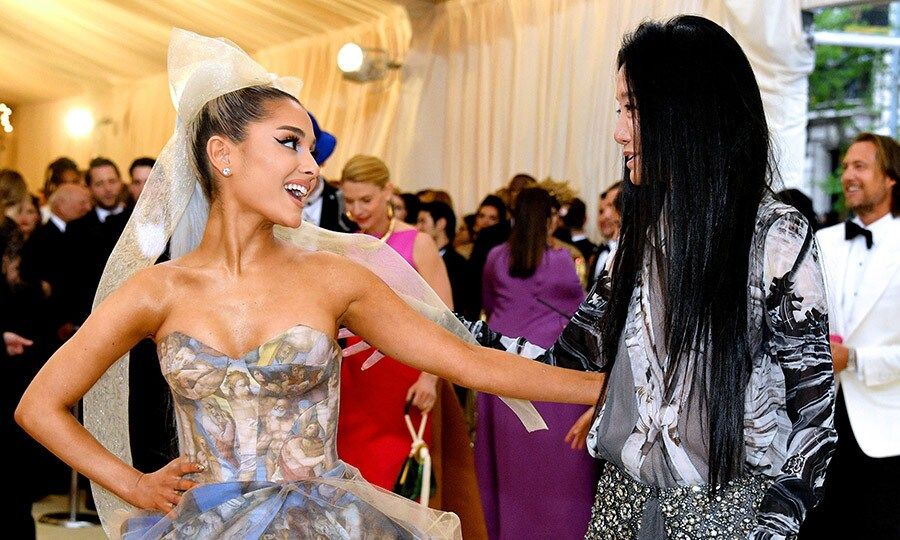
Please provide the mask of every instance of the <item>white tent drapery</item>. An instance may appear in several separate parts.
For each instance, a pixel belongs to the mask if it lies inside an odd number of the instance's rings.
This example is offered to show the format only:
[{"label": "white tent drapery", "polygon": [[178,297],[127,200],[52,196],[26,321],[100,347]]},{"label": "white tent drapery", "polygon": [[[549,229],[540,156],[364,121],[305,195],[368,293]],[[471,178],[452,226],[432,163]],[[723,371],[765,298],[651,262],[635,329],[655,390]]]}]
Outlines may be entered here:
[{"label": "white tent drapery", "polygon": [[[107,56],[121,70],[110,76],[88,71],[97,83],[78,96],[14,107],[15,136],[3,158],[6,164],[19,168],[35,188],[42,182],[45,165],[59,155],[70,155],[83,166],[92,155],[107,154],[125,168],[134,156],[155,154],[170,134],[174,121],[159,52],[162,26],[182,25],[191,30],[227,36],[254,52],[253,56],[275,73],[300,76],[305,82],[301,98],[326,129],[338,135],[338,148],[323,172],[336,177],[347,158],[361,152],[384,156],[395,180],[405,191],[437,186],[452,193],[458,212],[471,211],[480,198],[520,172],[569,180],[593,210],[600,191],[621,173],[621,157],[611,137],[614,123],[613,81],[615,56],[623,35],[643,20],[666,18],[679,13],[699,13],[724,25],[746,49],[759,79],[773,132],[781,152],[781,169],[789,185],[800,176],[805,140],[806,78],[813,59],[800,26],[800,0],[637,0],[623,3],[606,0],[449,0],[444,2],[352,0],[325,3],[309,1],[291,2],[293,11],[277,0],[230,14],[231,5],[211,1],[171,2],[143,14],[137,2],[91,1],[98,26],[88,29],[57,24],[52,44],[61,48],[64,42],[90,50],[120,42],[102,29],[110,26],[123,35],[140,23],[135,13],[152,20],[152,39],[138,32],[125,51]],[[403,70],[380,81],[363,85],[342,80],[334,63],[339,46],[350,40],[385,49],[405,63]],[[53,86],[74,76],[66,63],[82,58],[66,48],[49,65],[32,70],[26,54],[4,67],[26,73],[33,86]],[[89,139],[75,141],[63,132],[62,115],[74,105],[88,105],[103,122]],[[31,37],[25,30],[16,35],[21,50],[29,47],[28,39],[46,39],[46,31]],[[51,7],[81,3],[42,0],[27,5]],[[211,20],[194,24],[199,12],[185,13],[199,5]]]}]

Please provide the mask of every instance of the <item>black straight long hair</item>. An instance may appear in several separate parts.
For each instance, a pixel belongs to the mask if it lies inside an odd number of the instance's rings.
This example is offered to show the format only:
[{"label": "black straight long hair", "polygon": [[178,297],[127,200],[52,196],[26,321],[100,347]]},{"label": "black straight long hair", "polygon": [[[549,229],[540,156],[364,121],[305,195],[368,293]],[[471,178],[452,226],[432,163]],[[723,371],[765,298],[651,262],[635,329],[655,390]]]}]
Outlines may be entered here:
[{"label": "black straight long hair", "polygon": [[665,336],[669,357],[665,370],[665,393],[672,396],[674,376],[692,355],[697,360],[688,391],[698,393],[708,425],[709,481],[710,490],[742,473],[744,398],[752,366],[748,340],[748,271],[750,246],[758,209],[773,170],[768,130],[758,85],[748,60],[738,43],[720,26],[699,16],[679,16],[664,23],[646,22],[624,38],[617,64],[623,70],[631,104],[635,109],[635,152],[639,154],[640,186],[624,181],[621,244],[614,262],[609,310],[602,324],[603,351],[611,363],[615,358],[629,303],[648,252],[663,241],[664,249],[655,251],[664,278]]}]

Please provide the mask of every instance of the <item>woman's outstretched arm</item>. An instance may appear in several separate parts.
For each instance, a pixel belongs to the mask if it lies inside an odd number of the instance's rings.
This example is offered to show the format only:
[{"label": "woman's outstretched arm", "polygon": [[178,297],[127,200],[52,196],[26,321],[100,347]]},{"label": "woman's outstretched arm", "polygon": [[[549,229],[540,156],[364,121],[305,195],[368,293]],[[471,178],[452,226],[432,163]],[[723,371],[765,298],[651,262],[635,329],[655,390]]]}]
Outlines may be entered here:
[{"label": "woman's outstretched arm", "polygon": [[507,397],[566,403],[595,404],[604,375],[559,368],[528,360],[505,352],[466,343],[446,330],[416,313],[372,273],[348,262],[339,271],[348,278],[350,296],[347,310],[342,317],[342,324],[380,350],[399,361],[418,369],[431,373],[466,387]]},{"label": "woman's outstretched arm", "polygon": [[[432,238],[424,233],[418,232],[415,239],[413,257],[419,273],[426,282],[437,294],[444,303],[452,308],[453,304],[451,288],[447,271],[439,252]],[[407,400],[412,400],[412,404],[424,412],[430,412],[437,398],[438,377],[426,372],[422,372],[415,383],[408,389]]]},{"label": "woman's outstretched arm", "polygon": [[195,485],[180,476],[197,471],[197,467],[181,457],[153,474],[143,474],[121,460],[105,448],[79,423],[70,410],[114,362],[141,340],[155,332],[163,318],[162,288],[148,269],[138,274],[106,299],[85,322],[83,326],[52,356],[36,376],[24,394],[15,412],[16,421],[33,437],[62,460],[85,476],[101,485],[126,501],[140,508],[167,511],[181,499],[178,493]]},{"label": "woman's outstretched arm", "polygon": [[610,275],[604,271],[550,349],[545,350],[520,337],[505,336],[494,331],[483,321],[470,321],[463,318],[459,319],[480,345],[501,350],[553,366],[586,371],[603,371],[608,362],[603,353],[601,327],[601,321],[607,309],[610,292]]}]

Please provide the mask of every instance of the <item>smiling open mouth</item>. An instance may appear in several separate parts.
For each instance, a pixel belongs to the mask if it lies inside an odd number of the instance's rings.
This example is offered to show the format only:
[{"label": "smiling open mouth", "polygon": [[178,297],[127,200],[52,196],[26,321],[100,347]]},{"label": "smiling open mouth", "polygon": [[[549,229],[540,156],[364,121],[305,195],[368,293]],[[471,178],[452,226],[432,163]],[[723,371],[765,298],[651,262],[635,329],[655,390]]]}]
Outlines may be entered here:
[{"label": "smiling open mouth", "polygon": [[285,185],[284,188],[287,192],[297,200],[301,200],[307,196],[308,192],[308,188],[302,185],[298,184],[291,183]]}]

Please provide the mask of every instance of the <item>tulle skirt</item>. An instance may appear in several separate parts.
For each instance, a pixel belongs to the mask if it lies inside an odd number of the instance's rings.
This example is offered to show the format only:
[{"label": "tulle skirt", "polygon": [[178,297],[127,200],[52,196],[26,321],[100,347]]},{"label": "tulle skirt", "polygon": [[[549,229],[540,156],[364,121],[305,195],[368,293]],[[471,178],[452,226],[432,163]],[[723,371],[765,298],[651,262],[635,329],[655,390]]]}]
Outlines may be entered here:
[{"label": "tulle skirt", "polygon": [[460,524],[457,515],[427,508],[370,484],[363,479],[355,468],[341,462],[326,474],[304,480],[279,483],[265,481],[212,483],[201,485],[185,493],[180,504],[167,514],[140,512],[131,514],[123,521],[120,529],[124,539],[252,538],[273,539],[461,539]]}]

